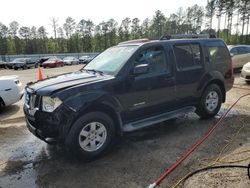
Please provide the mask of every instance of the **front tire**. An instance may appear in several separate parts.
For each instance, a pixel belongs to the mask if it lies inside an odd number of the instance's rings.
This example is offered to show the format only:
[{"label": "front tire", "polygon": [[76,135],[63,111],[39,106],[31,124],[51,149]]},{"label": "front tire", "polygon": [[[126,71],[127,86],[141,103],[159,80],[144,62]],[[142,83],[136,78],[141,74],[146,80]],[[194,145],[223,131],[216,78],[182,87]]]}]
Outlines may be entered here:
[{"label": "front tire", "polygon": [[109,116],[104,113],[100,112],[91,112],[84,115],[77,120],[73,125],[65,141],[66,147],[69,151],[73,153],[78,157],[82,159],[93,159],[100,156],[105,153],[109,149],[110,149],[114,142],[115,138],[115,128],[113,120]]},{"label": "front tire", "polygon": [[1,110],[4,106],[4,103],[1,97],[0,98],[0,108]]},{"label": "front tire", "polygon": [[210,84],[205,90],[202,95],[199,103],[196,110],[197,115],[199,115],[202,119],[206,119],[214,117],[219,111],[221,106],[222,100],[222,92],[219,86],[215,84]]}]

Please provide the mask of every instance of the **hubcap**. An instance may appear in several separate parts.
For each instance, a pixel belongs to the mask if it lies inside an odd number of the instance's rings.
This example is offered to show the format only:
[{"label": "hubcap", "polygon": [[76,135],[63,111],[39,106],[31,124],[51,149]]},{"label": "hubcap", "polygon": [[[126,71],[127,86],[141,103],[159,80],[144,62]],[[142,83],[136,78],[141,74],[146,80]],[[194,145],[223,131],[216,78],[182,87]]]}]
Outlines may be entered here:
[{"label": "hubcap", "polygon": [[79,143],[82,149],[86,151],[91,152],[95,151],[102,147],[106,140],[107,136],[107,132],[106,128],[102,123],[98,122],[92,122],[84,126],[79,135]]},{"label": "hubcap", "polygon": [[206,98],[205,105],[206,103],[206,108],[209,112],[213,112],[217,107],[218,106],[219,98],[217,92],[213,91],[212,91],[210,92],[209,92]]}]

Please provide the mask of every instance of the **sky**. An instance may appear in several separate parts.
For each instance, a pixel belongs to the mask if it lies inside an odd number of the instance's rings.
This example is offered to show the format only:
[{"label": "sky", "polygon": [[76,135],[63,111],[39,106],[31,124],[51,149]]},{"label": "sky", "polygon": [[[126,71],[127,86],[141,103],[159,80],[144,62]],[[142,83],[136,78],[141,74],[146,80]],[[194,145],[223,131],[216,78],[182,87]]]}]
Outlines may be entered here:
[{"label": "sky", "polygon": [[208,0],[137,0],[126,0],[124,1],[118,0],[52,0],[1,0],[0,17],[0,22],[8,26],[11,21],[16,21],[22,26],[27,26],[29,27],[34,26],[38,27],[45,26],[48,32],[51,33],[51,22],[50,20],[53,16],[59,20],[59,25],[62,25],[67,17],[70,16],[75,19],[77,24],[81,19],[90,19],[96,24],[113,18],[120,23],[122,19],[127,17],[134,18],[136,17],[143,21],[146,17],[151,18],[156,10],[160,10],[167,16],[175,12],[180,7],[186,8],[195,4],[197,4],[200,6],[205,6]]}]

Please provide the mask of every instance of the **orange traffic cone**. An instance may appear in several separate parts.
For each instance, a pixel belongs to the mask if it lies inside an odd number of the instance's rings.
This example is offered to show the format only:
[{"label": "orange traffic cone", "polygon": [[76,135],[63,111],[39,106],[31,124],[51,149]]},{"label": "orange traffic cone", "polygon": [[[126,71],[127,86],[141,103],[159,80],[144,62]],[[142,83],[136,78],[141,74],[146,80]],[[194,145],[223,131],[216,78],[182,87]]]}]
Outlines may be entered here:
[{"label": "orange traffic cone", "polygon": [[40,66],[38,68],[38,80],[43,80],[43,77],[42,72]]}]

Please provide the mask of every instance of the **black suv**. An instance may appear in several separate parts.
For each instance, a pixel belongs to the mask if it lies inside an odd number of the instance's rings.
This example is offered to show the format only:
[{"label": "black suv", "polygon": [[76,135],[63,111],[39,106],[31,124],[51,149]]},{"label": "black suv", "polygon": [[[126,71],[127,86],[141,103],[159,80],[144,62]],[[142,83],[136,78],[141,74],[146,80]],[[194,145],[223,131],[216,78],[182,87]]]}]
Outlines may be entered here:
[{"label": "black suv", "polygon": [[219,39],[171,39],[167,37],[156,41],[141,40],[124,42],[108,49],[99,55],[86,66],[77,72],[57,76],[33,83],[29,83],[26,87],[25,103],[24,108],[28,128],[35,135],[48,143],[53,143],[57,141],[62,141],[70,151],[85,158],[93,158],[105,152],[111,146],[117,135],[150,126],[162,121],[181,116],[191,111],[195,111],[201,118],[209,118],[216,115],[226,98],[226,91],[232,88],[234,79],[230,54],[224,42]]},{"label": "black suv", "polygon": [[15,59],[11,62],[6,65],[10,68],[13,68],[14,70],[18,70],[19,68],[26,69],[34,67],[36,67],[36,63],[33,59],[29,58],[17,58]]}]

